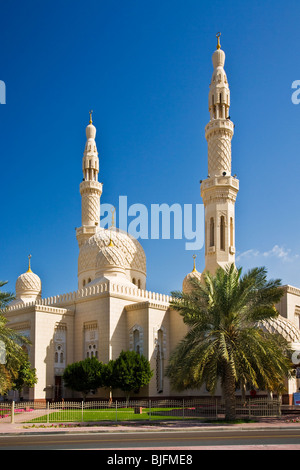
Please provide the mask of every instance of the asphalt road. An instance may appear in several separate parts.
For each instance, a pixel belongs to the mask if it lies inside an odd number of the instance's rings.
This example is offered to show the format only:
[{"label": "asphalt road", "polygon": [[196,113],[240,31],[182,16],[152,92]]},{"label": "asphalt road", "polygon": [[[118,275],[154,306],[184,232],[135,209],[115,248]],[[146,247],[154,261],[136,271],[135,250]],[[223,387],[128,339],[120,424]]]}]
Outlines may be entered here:
[{"label": "asphalt road", "polygon": [[179,450],[212,448],[231,446],[238,446],[242,450],[249,446],[288,446],[286,447],[297,446],[300,450],[300,430],[282,429],[270,430],[249,430],[195,431],[176,432],[174,431],[154,432],[98,433],[95,432],[82,434],[78,433],[70,434],[65,433],[57,434],[22,435],[0,436],[0,450],[112,450],[143,450],[141,449]]}]

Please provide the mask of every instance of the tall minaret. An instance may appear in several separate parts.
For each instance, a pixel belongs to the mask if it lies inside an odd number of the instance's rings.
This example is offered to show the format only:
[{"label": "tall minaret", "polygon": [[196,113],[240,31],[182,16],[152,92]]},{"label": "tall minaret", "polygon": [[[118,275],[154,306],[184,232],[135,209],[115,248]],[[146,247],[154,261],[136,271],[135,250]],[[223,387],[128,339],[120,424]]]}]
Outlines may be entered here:
[{"label": "tall minaret", "polygon": [[85,147],[82,163],[83,179],[80,185],[80,192],[82,200],[82,226],[76,229],[76,236],[78,241],[79,247],[89,238],[94,235],[100,223],[100,199],[102,192],[102,183],[98,183],[99,161],[95,139],[96,133],[96,129],[92,122],[92,111],[90,111],[90,119],[89,124],[86,128],[86,133],[87,141]]},{"label": "tall minaret", "polygon": [[205,270],[214,273],[217,267],[222,267],[235,262],[235,202],[239,187],[239,181],[231,173],[231,141],[235,127],[229,117],[230,95],[228,83],[224,68],[225,54],[220,45],[220,33],[218,33],[217,50],[211,55],[214,69],[210,86],[209,97],[209,104],[210,120],[205,129],[205,135],[208,145],[208,177],[201,182],[201,196],[203,200],[205,209]]}]

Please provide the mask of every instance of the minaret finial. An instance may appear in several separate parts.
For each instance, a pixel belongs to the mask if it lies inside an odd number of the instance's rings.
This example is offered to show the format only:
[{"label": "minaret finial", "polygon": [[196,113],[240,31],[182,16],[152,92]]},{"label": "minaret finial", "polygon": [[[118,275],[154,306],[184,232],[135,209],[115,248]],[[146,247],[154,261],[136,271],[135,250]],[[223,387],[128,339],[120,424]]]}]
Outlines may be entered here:
[{"label": "minaret finial", "polygon": [[89,123],[92,124],[92,116],[93,110],[91,110],[89,111],[90,119]]},{"label": "minaret finial", "polygon": [[217,45],[217,50],[219,50],[221,48],[220,41],[221,32],[218,32],[216,36],[217,38],[217,42],[218,40]]},{"label": "minaret finial", "polygon": [[32,272],[30,262],[30,258],[31,260],[32,255],[29,255],[28,257],[29,263],[27,272]]},{"label": "minaret finial", "polygon": [[194,262],[193,271],[191,272],[196,272],[197,271],[196,268],[195,259],[196,261],[196,255],[193,255]]},{"label": "minaret finial", "polygon": [[[112,222],[111,227],[113,228],[114,226],[115,221],[114,223],[114,221],[115,207],[113,207],[111,208],[112,218]],[[110,241],[108,246],[114,246],[114,244],[111,237],[111,232],[110,235]]]},{"label": "minaret finial", "polygon": [[115,215],[115,209],[116,211],[115,207],[113,207],[111,208],[112,218],[112,222],[111,224],[113,228],[115,224],[114,213]]}]

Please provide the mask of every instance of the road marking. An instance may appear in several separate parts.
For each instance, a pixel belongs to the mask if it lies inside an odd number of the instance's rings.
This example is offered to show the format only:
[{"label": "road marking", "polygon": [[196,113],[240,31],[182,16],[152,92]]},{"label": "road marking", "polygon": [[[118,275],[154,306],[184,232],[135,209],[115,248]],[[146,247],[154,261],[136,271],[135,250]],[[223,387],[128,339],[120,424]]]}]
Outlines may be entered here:
[{"label": "road marking", "polygon": [[[231,440],[254,439],[286,438],[284,439],[292,438],[300,438],[300,434],[286,434],[260,435],[252,435],[243,436],[239,434],[238,435],[228,436],[195,436],[183,437],[185,436],[177,437],[176,436],[164,437],[160,436],[160,437],[156,439],[138,436],[135,438],[123,438],[121,442],[142,442],[146,441],[150,442],[161,441],[171,441],[196,440],[200,441],[211,440]],[[102,439],[90,438],[82,440],[83,439],[71,439],[71,443],[70,441],[62,442],[61,440],[62,436],[56,436],[61,441],[54,440],[48,440],[44,441],[40,440],[35,440],[33,435],[29,436],[23,436],[21,437],[29,437],[32,441],[31,445],[62,445],[79,443],[83,444],[96,443],[100,444],[101,443],[106,444],[104,443],[116,442],[116,439]],[[27,443],[18,442],[18,446],[28,445],[28,441]],[[64,435],[64,437],[72,438],[72,435]],[[1,442],[0,445],[1,448]]]}]

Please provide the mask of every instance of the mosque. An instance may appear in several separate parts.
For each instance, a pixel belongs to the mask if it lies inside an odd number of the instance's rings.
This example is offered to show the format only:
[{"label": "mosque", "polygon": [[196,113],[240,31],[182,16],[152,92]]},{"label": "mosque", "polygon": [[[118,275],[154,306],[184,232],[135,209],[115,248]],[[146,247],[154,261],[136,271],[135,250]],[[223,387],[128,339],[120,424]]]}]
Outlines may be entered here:
[{"label": "mosque", "polygon": [[[41,279],[31,270],[30,259],[28,271],[19,276],[16,282],[16,297],[7,310],[8,325],[31,340],[29,355],[32,366],[37,370],[38,382],[35,387],[23,391],[24,399],[35,400],[73,398],[77,395],[64,387],[62,376],[66,365],[95,355],[102,363],[117,358],[122,350],[134,350],[142,354],[149,360],[154,373],[149,385],[141,390],[138,396],[147,397],[174,397],[180,395],[172,390],[164,372],[170,354],[187,331],[181,316],[170,308],[170,299],[168,295],[148,291],[146,287],[146,256],[140,243],[129,234],[113,226],[107,229],[100,226],[100,201],[103,185],[98,181],[99,161],[96,143],[96,130],[90,114],[90,121],[86,128],[86,142],[82,162],[83,179],[80,184],[82,225],[75,230],[79,248],[78,265],[78,287],[76,291],[43,299]],[[235,203],[239,188],[239,181],[231,172],[231,142],[234,132],[234,125],[229,116],[230,102],[230,91],[224,67],[225,55],[218,36],[217,48],[212,55],[213,71],[209,92],[209,107],[210,119],[205,128],[205,136],[208,146],[208,177],[200,183],[201,192],[205,213],[205,271],[215,272],[216,268],[235,262]],[[300,289],[286,285],[284,295],[277,307],[280,314],[277,320],[271,320],[263,326],[269,331],[280,334],[290,342],[295,350],[300,351]],[[285,401],[292,404],[293,394],[300,388],[300,379],[296,377],[288,381]],[[194,264],[194,269],[183,280],[183,292],[191,289],[190,280],[193,276],[202,279]],[[209,396],[208,392],[204,389],[186,391],[183,396]],[[94,397],[103,396],[104,391],[100,390]]]}]

